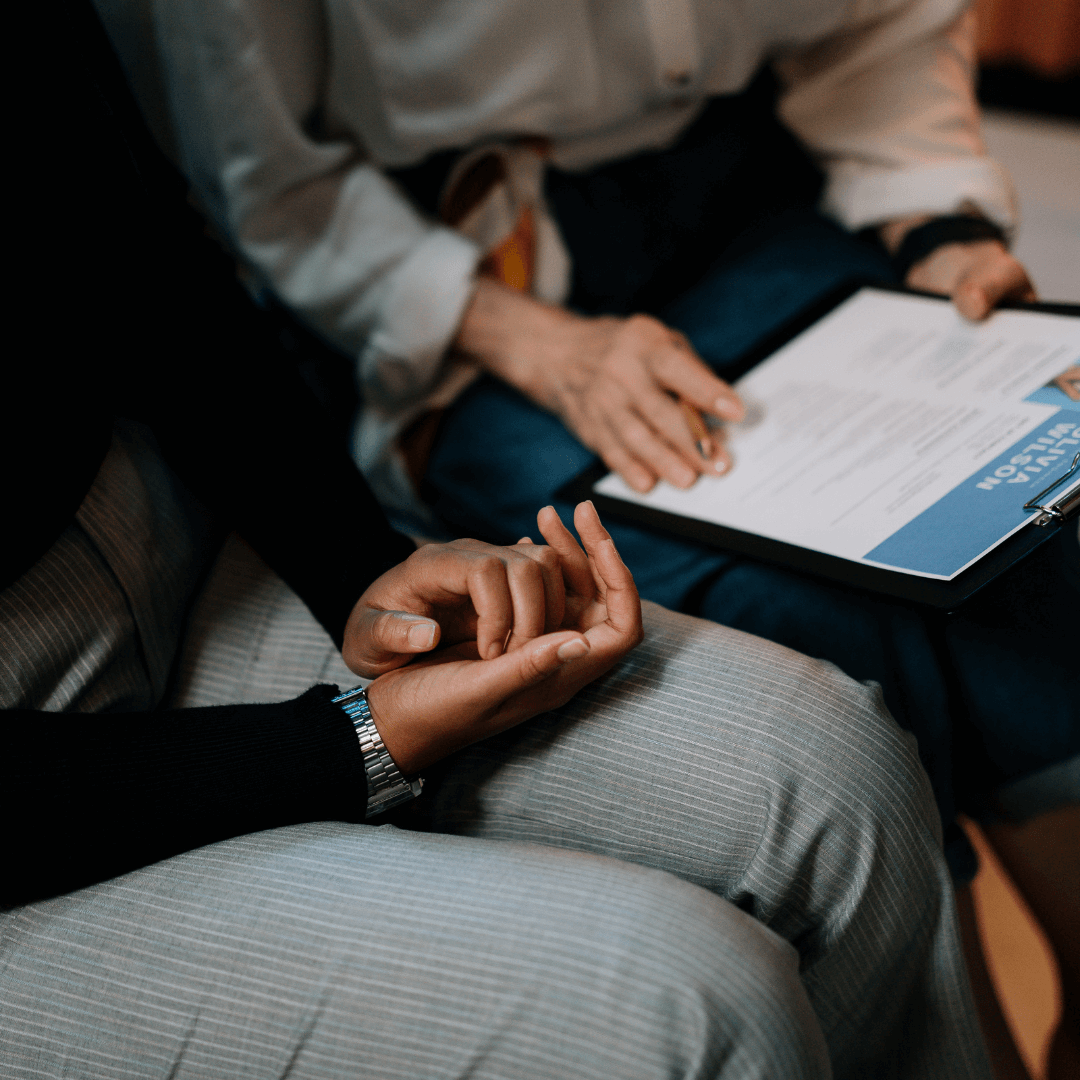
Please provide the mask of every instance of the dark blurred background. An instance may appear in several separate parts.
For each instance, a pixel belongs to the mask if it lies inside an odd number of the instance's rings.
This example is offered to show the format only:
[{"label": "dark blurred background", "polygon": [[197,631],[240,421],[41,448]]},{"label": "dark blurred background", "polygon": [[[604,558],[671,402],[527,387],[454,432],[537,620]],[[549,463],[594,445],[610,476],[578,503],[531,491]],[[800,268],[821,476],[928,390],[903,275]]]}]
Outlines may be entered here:
[{"label": "dark blurred background", "polygon": [[987,106],[1031,111],[1080,119],[1080,0],[978,0],[976,6],[979,20],[980,100]]}]

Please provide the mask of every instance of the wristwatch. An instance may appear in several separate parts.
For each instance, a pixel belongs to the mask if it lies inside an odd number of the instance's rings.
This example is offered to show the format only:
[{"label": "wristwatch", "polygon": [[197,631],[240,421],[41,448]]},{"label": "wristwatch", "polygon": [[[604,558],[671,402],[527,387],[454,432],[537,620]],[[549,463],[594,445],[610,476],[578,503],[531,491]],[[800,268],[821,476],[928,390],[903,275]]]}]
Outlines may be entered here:
[{"label": "wristwatch", "polygon": [[349,717],[360,742],[368,784],[368,797],[365,818],[369,819],[391,808],[415,798],[422,792],[423,779],[406,780],[386,749],[381,736],[373,721],[367,700],[365,687],[356,687],[333,698],[332,702],[339,705]]},{"label": "wristwatch", "polygon": [[909,230],[892,259],[895,272],[902,282],[912,266],[942,246],[952,243],[967,243],[988,240],[997,240],[1004,243],[1007,235],[998,225],[981,217],[963,214],[936,217],[925,223]]}]

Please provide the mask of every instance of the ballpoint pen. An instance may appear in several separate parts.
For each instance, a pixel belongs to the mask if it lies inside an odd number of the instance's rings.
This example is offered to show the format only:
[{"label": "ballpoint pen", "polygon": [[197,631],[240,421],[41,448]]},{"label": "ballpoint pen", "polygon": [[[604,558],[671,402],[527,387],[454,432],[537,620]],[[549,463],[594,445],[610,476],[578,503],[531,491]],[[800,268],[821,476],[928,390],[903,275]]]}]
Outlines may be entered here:
[{"label": "ballpoint pen", "polygon": [[684,399],[680,398],[678,403],[688,425],[696,446],[702,458],[709,461],[712,457],[714,452],[714,444],[708,428],[701,414],[694,406]]}]

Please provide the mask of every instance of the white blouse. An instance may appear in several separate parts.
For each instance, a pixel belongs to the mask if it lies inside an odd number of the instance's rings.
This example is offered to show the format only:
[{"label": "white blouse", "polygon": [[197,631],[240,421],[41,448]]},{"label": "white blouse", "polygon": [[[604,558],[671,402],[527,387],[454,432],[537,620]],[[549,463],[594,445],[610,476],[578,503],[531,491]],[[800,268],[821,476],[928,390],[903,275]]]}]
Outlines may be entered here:
[{"label": "white blouse", "polygon": [[373,406],[399,414],[432,386],[469,297],[478,251],[472,241],[423,217],[379,168],[414,164],[436,150],[467,147],[496,138],[538,134],[551,140],[553,162],[577,170],[676,140],[711,96],[741,91],[764,60],[772,62],[784,88],[778,109],[785,124],[813,151],[827,173],[823,209],[850,229],[913,213],[949,213],[968,201],[1007,228],[1014,224],[1014,199],[1007,176],[984,152],[973,93],[973,20],[963,0],[96,0],[149,115],[165,119],[160,128],[208,211],[264,281],[327,338],[358,359],[361,382]]}]

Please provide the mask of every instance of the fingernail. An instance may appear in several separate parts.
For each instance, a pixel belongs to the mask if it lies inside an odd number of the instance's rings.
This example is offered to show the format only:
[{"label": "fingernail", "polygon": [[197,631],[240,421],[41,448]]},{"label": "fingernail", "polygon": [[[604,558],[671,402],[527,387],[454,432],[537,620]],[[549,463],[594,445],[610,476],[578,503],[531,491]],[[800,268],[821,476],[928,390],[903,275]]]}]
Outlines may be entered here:
[{"label": "fingernail", "polygon": [[714,407],[714,411],[718,414],[733,420],[741,419],[743,414],[743,408],[741,403],[735,397],[723,396],[716,400]]},{"label": "fingernail", "polygon": [[418,622],[409,629],[407,639],[410,646],[421,649],[430,648],[434,642],[435,632],[435,625],[429,621]]},{"label": "fingernail", "polygon": [[715,462],[714,465],[715,471],[719,474],[724,474],[730,469],[730,463],[726,460],[721,459]]},{"label": "fingernail", "polygon": [[688,469],[680,469],[675,472],[675,485],[683,489],[691,487],[697,478],[697,474]]},{"label": "fingernail", "polygon": [[589,651],[589,647],[584,639],[579,638],[567,642],[560,646],[557,651],[557,656],[561,662],[566,662],[578,658],[584,655]]}]

